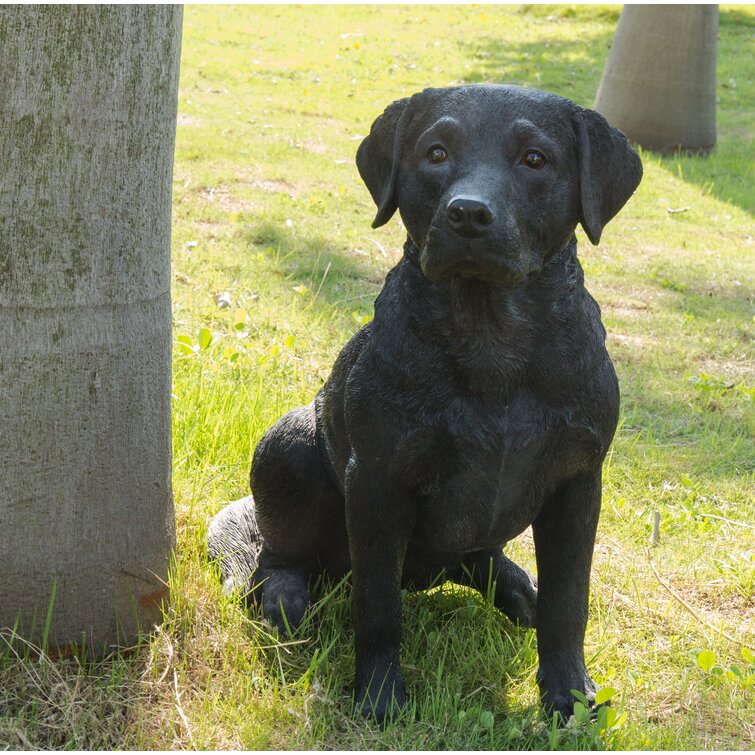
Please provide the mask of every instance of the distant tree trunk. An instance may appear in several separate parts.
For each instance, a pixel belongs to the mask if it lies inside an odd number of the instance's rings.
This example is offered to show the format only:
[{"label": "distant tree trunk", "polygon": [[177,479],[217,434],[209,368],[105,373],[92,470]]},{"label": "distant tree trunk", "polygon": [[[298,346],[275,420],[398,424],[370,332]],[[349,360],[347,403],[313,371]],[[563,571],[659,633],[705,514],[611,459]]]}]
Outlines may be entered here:
[{"label": "distant tree trunk", "polygon": [[718,18],[718,5],[626,5],[623,9],[599,87],[594,107],[613,125],[623,130],[630,139],[647,149],[663,153],[681,150],[706,153],[714,147],[716,140],[716,61]]},{"label": "distant tree trunk", "polygon": [[0,491],[0,627],[18,627],[19,634],[38,640],[44,636],[48,607],[55,591],[48,640],[54,647],[85,643],[91,650],[129,642],[158,619],[175,535],[171,483],[170,397],[171,393],[170,231],[172,174],[182,14],[181,6],[4,6],[0,7]]}]

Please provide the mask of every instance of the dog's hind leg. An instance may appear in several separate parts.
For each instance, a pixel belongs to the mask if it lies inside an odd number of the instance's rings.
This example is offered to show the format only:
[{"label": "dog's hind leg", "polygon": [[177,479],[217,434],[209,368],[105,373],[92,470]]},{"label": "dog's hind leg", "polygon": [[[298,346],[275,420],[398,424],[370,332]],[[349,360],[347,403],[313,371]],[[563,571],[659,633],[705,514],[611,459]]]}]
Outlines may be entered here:
[{"label": "dog's hind leg", "polygon": [[504,555],[501,549],[474,552],[466,555],[460,568],[451,578],[458,583],[473,587],[485,595],[492,586],[494,605],[513,622],[521,626],[530,628],[535,626],[537,598],[537,584],[535,578]]},{"label": "dog's hind leg", "polygon": [[219,566],[225,594],[229,595],[238,591],[248,606],[263,604],[263,614],[282,632],[286,633],[300,624],[309,601],[306,582],[306,574],[300,569],[283,567],[273,568],[259,564],[265,561],[264,544],[257,525],[254,501],[252,495],[228,505],[211,520],[208,530],[207,543],[208,558]]},{"label": "dog's hind leg", "polygon": [[297,628],[309,603],[307,580],[325,571],[339,578],[349,567],[343,496],[339,490],[328,467],[329,462],[318,444],[314,404],[310,404],[285,414],[261,439],[255,450],[251,472],[251,485],[255,503],[256,522],[262,541],[253,581],[257,586],[251,596],[262,605],[263,614],[283,632]]}]

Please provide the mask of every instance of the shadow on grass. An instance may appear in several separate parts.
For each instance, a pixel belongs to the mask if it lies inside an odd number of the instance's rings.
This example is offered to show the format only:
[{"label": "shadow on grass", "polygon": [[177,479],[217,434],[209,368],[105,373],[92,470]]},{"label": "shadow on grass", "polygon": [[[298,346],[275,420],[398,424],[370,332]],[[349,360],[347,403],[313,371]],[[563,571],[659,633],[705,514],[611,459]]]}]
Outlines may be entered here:
[{"label": "shadow on grass", "polygon": [[372,302],[379,292],[384,279],[387,265],[380,266],[367,257],[361,259],[355,254],[348,254],[342,246],[329,237],[310,234],[303,238],[295,234],[287,226],[271,221],[242,226],[239,231],[245,243],[263,250],[281,272],[295,285],[303,286],[323,304],[341,310],[345,313],[352,311],[356,303],[361,302],[362,308],[372,309]]},{"label": "shadow on grass", "polygon": [[687,276],[680,275],[676,266],[657,265],[652,273],[646,280],[647,285],[664,292],[663,296],[653,298],[669,311],[691,316],[697,319],[711,323],[728,322],[734,325],[750,323],[753,313],[753,298],[746,286],[744,276],[739,286],[725,286],[716,282],[710,275],[703,279],[704,272]]},{"label": "shadow on grass", "polygon": [[536,42],[507,43],[494,36],[482,36],[462,44],[462,51],[476,67],[466,73],[464,79],[466,83],[491,83],[520,85],[546,90],[570,99],[584,107],[591,108],[613,35],[613,27],[590,36],[584,35],[574,40],[564,40],[555,35]]},{"label": "shadow on grass", "polygon": [[694,277],[688,284],[680,281],[676,270],[660,269],[647,283],[665,292],[663,296],[652,298],[664,323],[657,328],[686,328],[683,318],[687,318],[691,330],[685,338],[698,338],[701,331],[715,345],[716,335],[723,327],[728,334],[725,354],[712,346],[709,355],[701,347],[685,353],[673,363],[662,349],[662,342],[650,348],[632,345],[624,355],[616,343],[608,344],[621,381],[623,429],[614,443],[620,444],[638,442],[644,446],[650,458],[674,471],[712,482],[737,479],[755,467],[747,421],[753,385],[746,385],[747,370],[735,355],[740,345],[742,357],[750,350],[750,337],[747,328],[752,313],[746,292],[740,289],[708,290]]},{"label": "shadow on grass", "polygon": [[751,399],[740,389],[720,381],[691,378],[685,388],[685,398],[680,400],[664,395],[663,391],[648,390],[640,375],[625,374],[621,377],[624,388],[621,431],[614,442],[623,454],[628,447],[638,443],[645,448],[645,457],[664,466],[670,474],[683,474],[713,484],[719,481],[740,479],[755,469],[749,430],[741,408]]},{"label": "shadow on grass", "polygon": [[[504,749],[515,746],[512,730],[523,730],[543,712],[530,706],[509,706],[507,680],[525,674],[536,662],[534,632],[516,628],[485,599],[469,590],[445,585],[430,592],[409,593],[404,600],[401,660],[409,701],[407,710],[392,724],[383,729],[353,713],[354,645],[350,589],[345,579],[336,585],[324,579],[310,587],[317,617],[308,614],[299,636],[300,644],[291,645],[283,663],[278,655],[267,658],[268,673],[282,684],[316,689],[316,715],[310,718],[325,739],[333,729],[353,728],[363,744],[388,749],[457,749],[461,748]],[[532,738],[531,747],[543,747]],[[416,738],[409,746],[407,738]],[[315,730],[310,735],[319,740]]]},{"label": "shadow on grass", "polygon": [[738,288],[721,286],[710,282],[710,276],[702,267],[697,271],[689,263],[685,266],[664,261],[657,263],[646,277],[646,285],[668,294],[661,297],[654,297],[654,301],[658,302],[667,309],[713,323],[722,319],[739,323],[749,322],[752,316],[752,301],[744,285]]}]

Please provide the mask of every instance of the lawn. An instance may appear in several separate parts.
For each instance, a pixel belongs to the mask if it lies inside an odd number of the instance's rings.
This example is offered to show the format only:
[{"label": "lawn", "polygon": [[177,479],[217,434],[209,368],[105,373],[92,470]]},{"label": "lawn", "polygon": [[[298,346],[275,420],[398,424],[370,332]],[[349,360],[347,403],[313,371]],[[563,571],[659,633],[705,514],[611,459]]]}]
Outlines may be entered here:
[{"label": "lawn", "polygon": [[[619,725],[607,731],[579,720],[557,730],[538,707],[535,633],[513,626],[482,597],[449,585],[405,598],[402,658],[412,713],[385,730],[350,715],[353,641],[348,585],[322,585],[318,591],[319,627],[307,626],[294,642],[282,642],[255,616],[224,597],[204,557],[207,522],[225,503],[247,494],[250,457],[260,435],[286,410],[309,401],[327,376],[340,347],[369,317],[386,272],[398,261],[404,236],[399,219],[373,231],[374,206],[353,162],[358,143],[388,102],[427,86],[488,82],[523,84],[552,91],[591,106],[619,14],[619,7],[583,6],[186,6],[174,182],[173,273],[174,345],[173,426],[178,545],[165,623],[131,653],[92,665],[72,661],[18,660],[0,645],[0,747],[263,749],[752,749],[755,745],[755,570],[753,290],[755,263],[753,110],[755,106],[754,8],[721,6],[718,69],[718,147],[710,158],[643,155],[646,178],[595,248],[579,229],[579,249],[588,287],[600,305],[622,391],[622,419],[604,470],[603,508],[594,559],[586,653],[589,671],[600,687],[611,687]],[[534,571],[534,550],[529,530],[508,547],[513,559]],[[653,515],[660,515],[660,543],[650,546]]]}]

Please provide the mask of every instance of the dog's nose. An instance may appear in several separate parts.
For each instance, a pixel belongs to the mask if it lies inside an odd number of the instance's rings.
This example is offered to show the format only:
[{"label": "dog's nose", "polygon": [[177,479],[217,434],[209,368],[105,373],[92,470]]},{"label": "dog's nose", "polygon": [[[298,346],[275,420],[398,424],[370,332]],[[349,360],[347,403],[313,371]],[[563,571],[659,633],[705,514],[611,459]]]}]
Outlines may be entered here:
[{"label": "dog's nose", "polygon": [[469,197],[456,197],[450,201],[447,207],[447,220],[450,227],[456,234],[469,238],[479,237],[485,233],[493,220],[493,212],[485,202]]}]

